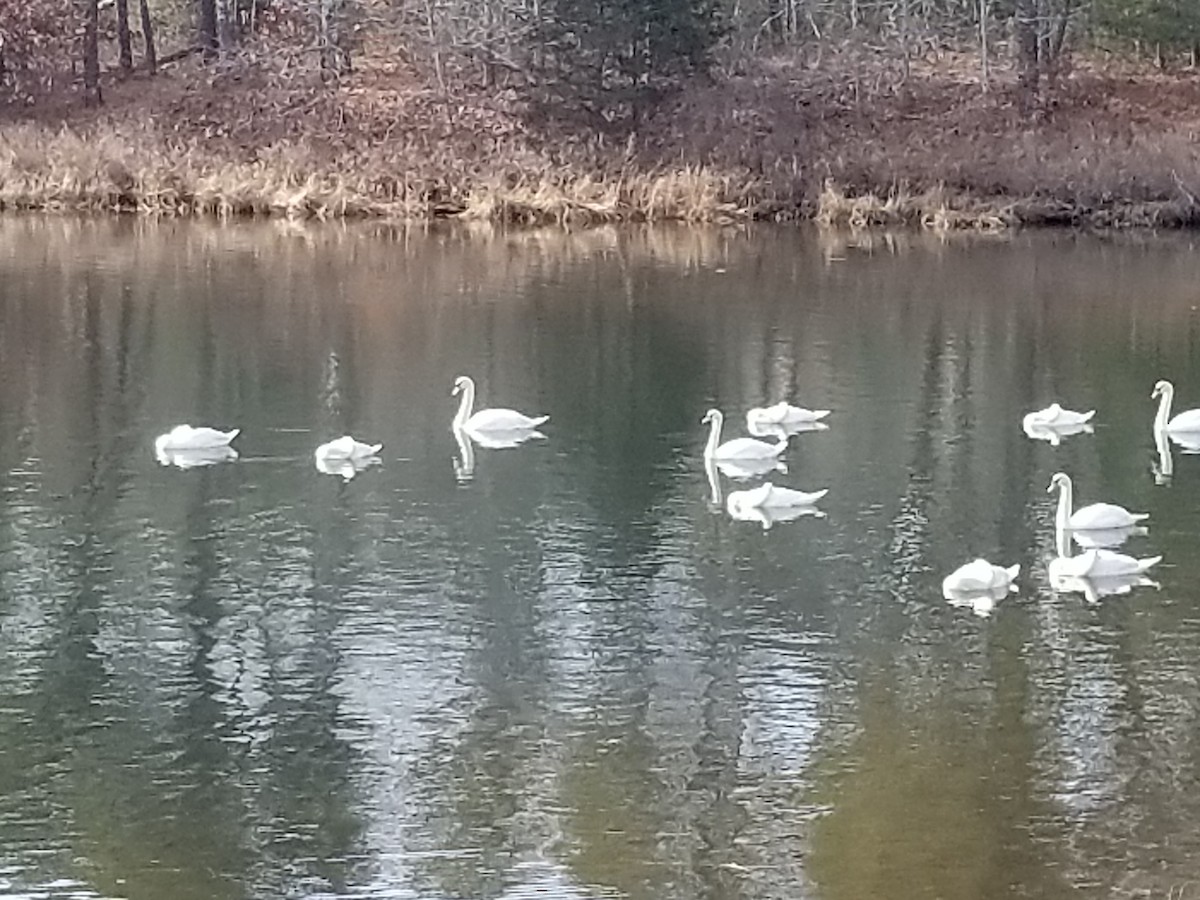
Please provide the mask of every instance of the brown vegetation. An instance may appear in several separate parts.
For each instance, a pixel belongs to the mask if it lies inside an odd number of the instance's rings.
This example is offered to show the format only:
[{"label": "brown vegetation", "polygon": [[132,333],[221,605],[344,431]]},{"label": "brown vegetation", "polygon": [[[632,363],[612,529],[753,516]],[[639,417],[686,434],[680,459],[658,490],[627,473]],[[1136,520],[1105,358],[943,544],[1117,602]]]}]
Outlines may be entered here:
[{"label": "brown vegetation", "polygon": [[863,54],[770,60],[692,88],[651,116],[635,134],[617,139],[531,118],[513,91],[460,84],[445,93],[396,58],[366,51],[352,72],[334,83],[252,59],[208,67],[191,58],[152,79],[142,75],[105,85],[105,107],[85,111],[75,99],[0,110],[0,207],[11,209],[96,209],[225,215],[461,217],[530,223],[635,220],[725,221],[806,218],[852,227],[905,224],[944,229],[1043,224],[1190,226],[1200,222],[1200,150],[1192,138],[1200,129],[1200,79],[1194,74],[1077,66],[1054,100],[1031,118],[1020,110],[1013,86],[998,82],[983,94],[972,61],[941,54],[903,72]]}]

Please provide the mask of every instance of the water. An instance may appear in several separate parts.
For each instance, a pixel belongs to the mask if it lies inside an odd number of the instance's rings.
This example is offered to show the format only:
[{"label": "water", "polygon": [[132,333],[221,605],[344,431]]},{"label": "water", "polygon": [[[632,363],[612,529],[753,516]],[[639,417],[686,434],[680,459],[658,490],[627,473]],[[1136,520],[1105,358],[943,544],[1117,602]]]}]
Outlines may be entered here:
[{"label": "water", "polygon": [[[1187,238],[833,239],[790,230],[517,233],[26,219],[0,219],[0,896],[163,898],[855,898],[1183,896],[1200,882],[1200,553],[1200,458],[1175,451],[1170,482],[1156,484],[1150,389],[1160,376],[1176,380],[1179,408],[1200,405],[1200,256]],[[779,484],[830,491],[817,516],[761,528],[713,505],[702,459],[704,410],[720,405],[737,435],[745,408],[784,397],[833,409],[829,430],[794,437]],[[1053,471],[1072,474],[1080,503],[1106,499],[1153,515],[1127,552],[1165,555],[1152,586],[1096,603],[1049,591],[1044,563],[1053,550]],[[551,415],[546,440],[507,450],[477,449],[470,478],[449,429],[452,380],[473,374],[483,402]],[[237,462],[184,472],[155,462],[152,438],[180,421],[243,428]],[[976,555],[1023,566],[1020,589],[984,619],[942,601],[940,578]],[[382,464],[347,482],[314,470],[312,448],[346,431],[385,444]],[[1020,415],[1054,400],[1098,411],[1096,431],[1050,447],[1021,433]]]}]

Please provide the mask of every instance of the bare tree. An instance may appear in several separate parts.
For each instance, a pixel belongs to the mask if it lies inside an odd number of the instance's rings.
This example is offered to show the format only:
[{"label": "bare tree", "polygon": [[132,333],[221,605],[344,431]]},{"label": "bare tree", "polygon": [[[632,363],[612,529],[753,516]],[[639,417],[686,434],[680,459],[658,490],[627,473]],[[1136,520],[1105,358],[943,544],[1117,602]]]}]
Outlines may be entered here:
[{"label": "bare tree", "polygon": [[200,44],[206,57],[210,58],[216,55],[220,46],[219,41],[217,18],[216,0],[198,0],[198,20]]},{"label": "bare tree", "polygon": [[131,71],[133,66],[132,47],[128,10],[128,0],[115,0],[120,68],[126,72]]},{"label": "bare tree", "polygon": [[140,16],[144,45],[147,71],[151,74],[157,73],[157,56],[151,16],[147,0],[139,0]]},{"label": "bare tree", "polygon": [[84,0],[83,66],[85,101],[90,105],[99,105],[102,101],[99,79],[98,26],[98,0]]}]

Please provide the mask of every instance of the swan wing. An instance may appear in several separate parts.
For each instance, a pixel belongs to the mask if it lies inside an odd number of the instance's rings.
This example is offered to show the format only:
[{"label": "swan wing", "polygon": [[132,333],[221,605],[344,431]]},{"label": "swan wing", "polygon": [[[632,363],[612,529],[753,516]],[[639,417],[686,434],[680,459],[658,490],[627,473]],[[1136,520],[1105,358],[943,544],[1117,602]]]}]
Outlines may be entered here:
[{"label": "swan wing", "polygon": [[805,492],[783,487],[776,487],[768,483],[767,487],[771,488],[763,504],[773,507],[809,506],[816,503],[828,493],[828,489],[811,492]]},{"label": "swan wing", "polygon": [[992,586],[994,574],[992,565],[984,559],[977,559],[962,566],[946,577],[943,581],[943,594],[947,596],[954,593],[989,590]]},{"label": "swan wing", "polygon": [[779,455],[786,446],[786,441],[781,440],[774,444],[752,438],[736,438],[722,444],[716,449],[715,456],[719,458],[767,458]]},{"label": "swan wing", "polygon": [[1069,519],[1069,527],[1076,530],[1125,528],[1147,518],[1148,514],[1132,513],[1120,506],[1107,503],[1095,503],[1076,510]]},{"label": "swan wing", "polygon": [[535,428],[547,421],[549,416],[530,417],[511,409],[499,408],[492,408],[478,411],[469,418],[465,424],[467,430],[480,431],[507,431]]},{"label": "swan wing", "polygon": [[1179,413],[1171,418],[1167,425],[1168,431],[1196,432],[1200,432],[1200,409],[1191,409]]}]

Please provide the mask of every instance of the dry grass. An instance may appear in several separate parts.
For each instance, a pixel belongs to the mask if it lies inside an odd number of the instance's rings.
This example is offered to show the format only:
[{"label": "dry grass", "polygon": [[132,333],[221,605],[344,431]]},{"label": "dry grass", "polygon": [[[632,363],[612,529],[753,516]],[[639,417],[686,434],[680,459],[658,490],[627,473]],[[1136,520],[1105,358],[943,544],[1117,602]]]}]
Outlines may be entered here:
[{"label": "dry grass", "polygon": [[699,84],[658,113],[639,135],[620,142],[528,120],[515,92],[461,85],[448,97],[392,57],[366,54],[353,75],[336,89],[256,63],[215,73],[189,62],[152,80],[137,79],[112,85],[105,110],[93,114],[67,102],[0,114],[0,209],[135,211],[156,214],[306,218],[446,216],[527,224],[589,224],[668,220],[709,223],[810,218],[833,228],[916,227],[939,231],[1001,229],[1023,224],[1190,227],[1200,223],[1200,80],[1188,76],[1078,69],[1054,106],[1033,121],[1018,112],[1010,87],[1000,80],[986,96],[972,80],[971,61],[947,58],[916,65],[905,80],[885,61],[827,58],[819,64],[798,59],[764,60],[714,85]]}]

